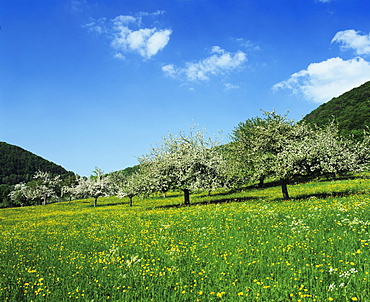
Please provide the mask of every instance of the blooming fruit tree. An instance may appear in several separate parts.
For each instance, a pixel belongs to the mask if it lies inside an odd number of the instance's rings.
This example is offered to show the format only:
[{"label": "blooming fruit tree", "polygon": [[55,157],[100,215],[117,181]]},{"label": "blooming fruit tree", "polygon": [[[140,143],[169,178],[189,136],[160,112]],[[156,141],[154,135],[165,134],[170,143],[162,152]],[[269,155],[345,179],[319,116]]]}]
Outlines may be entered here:
[{"label": "blooming fruit tree", "polygon": [[190,205],[190,192],[198,190],[212,190],[221,186],[225,175],[226,161],[216,147],[219,145],[218,141],[209,137],[204,130],[199,130],[194,126],[190,128],[189,133],[180,132],[179,135],[168,134],[159,146],[151,149],[150,153],[139,158],[140,163],[145,174],[149,178],[148,182],[152,192],[164,192],[168,190],[179,190],[184,193],[184,205]]},{"label": "blooming fruit tree", "polygon": [[94,169],[94,175],[89,178],[84,177],[80,177],[77,179],[78,183],[73,189],[75,196],[81,198],[94,197],[94,207],[96,207],[98,198],[104,196],[109,196],[114,194],[114,187],[111,182],[110,178],[103,174],[103,171],[99,168]]},{"label": "blooming fruit tree", "polygon": [[304,123],[296,123],[274,112],[264,112],[265,118],[255,123],[241,123],[234,131],[233,140],[231,149],[233,154],[232,158],[236,159],[239,166],[243,166],[243,161],[248,168],[250,180],[255,180],[270,176],[278,178],[281,183],[283,198],[289,199],[287,184],[299,176],[315,176],[342,173],[361,170],[364,166],[365,162],[360,158],[360,154],[355,150],[361,146],[356,147],[353,143],[339,136],[337,127],[333,124],[321,129],[313,127]]}]

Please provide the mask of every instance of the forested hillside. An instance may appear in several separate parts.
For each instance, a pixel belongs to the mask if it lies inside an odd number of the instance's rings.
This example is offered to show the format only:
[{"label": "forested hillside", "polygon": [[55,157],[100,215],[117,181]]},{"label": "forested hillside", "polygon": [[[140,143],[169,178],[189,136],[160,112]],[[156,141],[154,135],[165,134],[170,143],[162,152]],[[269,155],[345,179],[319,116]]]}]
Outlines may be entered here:
[{"label": "forested hillside", "polygon": [[42,158],[42,157],[36,155],[17,146],[9,144],[4,142],[0,142],[0,184],[13,185],[22,182],[27,182],[31,180],[33,176],[38,170],[50,172],[51,174],[60,175],[68,174],[69,172],[62,167]]},{"label": "forested hillside", "polygon": [[323,126],[326,125],[335,119],[338,124],[340,130],[340,134],[347,136],[353,135],[356,139],[360,139],[363,133],[363,129],[370,126],[370,81],[345,93],[338,97],[334,98],[328,102],[323,104],[303,118],[304,121],[315,124],[319,126]]}]

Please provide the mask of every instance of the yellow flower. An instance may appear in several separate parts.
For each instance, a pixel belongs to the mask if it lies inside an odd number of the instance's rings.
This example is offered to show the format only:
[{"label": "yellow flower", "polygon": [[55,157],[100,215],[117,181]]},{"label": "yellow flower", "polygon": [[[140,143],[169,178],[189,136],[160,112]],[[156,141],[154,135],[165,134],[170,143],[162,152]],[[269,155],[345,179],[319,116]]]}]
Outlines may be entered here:
[{"label": "yellow flower", "polygon": [[334,299],[331,297],[328,298],[329,301],[333,301]]},{"label": "yellow flower", "polygon": [[198,294],[201,295],[204,293],[201,291],[199,291]]},{"label": "yellow flower", "polygon": [[351,300],[354,301],[358,301],[357,297],[352,297]]},{"label": "yellow flower", "polygon": [[243,294],[243,292],[239,292],[238,295],[238,296],[242,296]]}]

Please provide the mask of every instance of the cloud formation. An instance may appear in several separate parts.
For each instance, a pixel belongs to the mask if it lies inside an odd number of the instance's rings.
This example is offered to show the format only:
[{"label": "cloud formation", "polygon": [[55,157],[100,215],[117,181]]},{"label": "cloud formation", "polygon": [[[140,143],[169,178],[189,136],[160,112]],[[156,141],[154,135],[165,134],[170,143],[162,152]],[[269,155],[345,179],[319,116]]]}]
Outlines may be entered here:
[{"label": "cloud formation", "polygon": [[295,73],[289,77],[289,79],[276,84],[271,88],[275,91],[281,89],[291,89],[293,93],[302,94],[308,100],[319,103],[323,103],[328,101],[332,98],[340,95],[347,91],[364,83],[370,80],[370,62],[363,59],[360,55],[370,55],[370,35],[361,35],[360,32],[353,30],[338,31],[330,43],[338,42],[342,44],[341,49],[344,50],[351,49],[355,50],[357,57],[348,60],[344,60],[338,57],[329,59],[323,62],[310,64],[308,68]]},{"label": "cloud formation", "polygon": [[225,91],[235,89],[239,89],[240,87],[240,86],[235,84],[229,83],[224,83],[224,87]]},{"label": "cloud formation", "polygon": [[291,75],[289,79],[281,82],[273,86],[273,90],[285,89],[289,89],[296,93],[301,93],[307,99],[319,103],[323,103],[328,101],[332,98],[340,95],[347,91],[364,83],[370,79],[370,63],[359,57],[348,60],[344,60],[338,57],[336,58],[332,58],[322,62],[310,64],[307,69],[298,72]]},{"label": "cloud formation", "polygon": [[341,49],[344,50],[353,49],[357,55],[370,55],[370,34],[368,35],[361,35],[359,31],[356,31],[352,29],[351,30],[347,30],[338,32],[334,37],[331,42],[335,42],[340,43],[342,44]]},{"label": "cloud formation", "polygon": [[167,45],[170,39],[172,33],[172,29],[157,29],[156,27],[148,28],[142,28],[142,20],[143,16],[155,16],[164,12],[159,11],[152,14],[146,13],[140,13],[138,17],[123,15],[118,16],[111,20],[107,20],[104,18],[98,20],[94,20],[85,26],[96,33],[106,35],[111,41],[110,45],[115,51],[114,57],[120,59],[124,59],[127,52],[136,53],[140,55],[145,59],[149,59],[155,55]]},{"label": "cloud formation", "polygon": [[227,73],[232,71],[242,66],[247,60],[247,55],[242,51],[238,51],[234,53],[228,52],[224,50],[218,46],[214,46],[210,52],[210,56],[198,62],[186,62],[185,67],[177,68],[171,64],[163,66],[162,69],[166,75],[176,78],[185,79],[186,81],[195,82],[208,81],[212,75],[215,76]]}]

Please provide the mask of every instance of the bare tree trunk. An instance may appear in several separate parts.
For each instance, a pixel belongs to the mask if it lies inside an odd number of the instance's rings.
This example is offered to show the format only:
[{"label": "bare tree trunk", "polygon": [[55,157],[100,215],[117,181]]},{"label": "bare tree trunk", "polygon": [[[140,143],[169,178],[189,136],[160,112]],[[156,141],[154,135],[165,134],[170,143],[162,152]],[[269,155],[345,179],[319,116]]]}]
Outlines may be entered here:
[{"label": "bare tree trunk", "polygon": [[259,179],[259,183],[258,187],[261,188],[264,186],[264,181],[265,177],[264,176]]},{"label": "bare tree trunk", "polygon": [[290,200],[288,191],[287,186],[287,180],[285,179],[281,179],[281,185],[283,197],[284,200],[289,200],[289,198]]},{"label": "bare tree trunk", "polygon": [[96,207],[97,202],[98,198],[99,197],[95,197],[94,200],[94,207]]},{"label": "bare tree trunk", "polygon": [[132,207],[133,203],[133,196],[129,196],[129,206]]},{"label": "bare tree trunk", "polygon": [[43,205],[46,205],[47,197],[46,193],[44,196],[43,203]]},{"label": "bare tree trunk", "polygon": [[190,191],[188,189],[185,189],[183,190],[184,194],[184,205],[185,205],[189,206],[190,204]]}]

